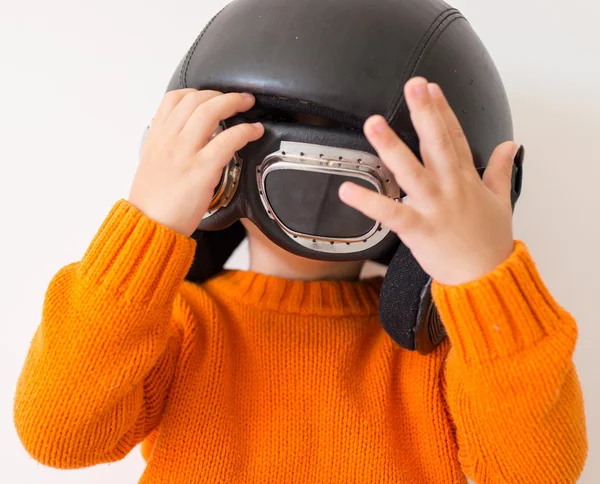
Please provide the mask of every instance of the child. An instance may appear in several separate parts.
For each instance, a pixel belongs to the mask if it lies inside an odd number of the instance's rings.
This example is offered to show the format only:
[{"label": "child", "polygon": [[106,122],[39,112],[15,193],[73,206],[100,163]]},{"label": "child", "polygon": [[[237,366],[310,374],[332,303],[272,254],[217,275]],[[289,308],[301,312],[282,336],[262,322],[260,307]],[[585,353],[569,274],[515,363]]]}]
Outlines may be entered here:
[{"label": "child", "polygon": [[475,171],[466,139],[439,86],[416,77],[405,85],[405,96],[422,145],[423,166],[379,115],[366,122],[364,133],[410,197],[402,204],[348,183],[339,190],[342,200],[395,231],[434,280],[433,295],[450,338],[427,357],[401,349],[383,332],[376,313],[380,278],[358,280],[362,262],[324,262],[298,258],[277,247],[250,223],[245,222],[250,244],[250,271],[225,271],[200,286],[183,281],[194,256],[195,242],[190,237],[206,211],[223,169],[238,149],[262,136],[262,125],[239,124],[210,139],[219,122],[254,106],[253,96],[186,89],[167,93],[151,125],[129,198],[116,203],[83,258],[59,271],[48,288],[42,319],[20,378],[15,403],[15,419],[20,438],[35,460],[58,468],[76,468],[120,460],[140,442],[148,463],[141,483],[310,482],[463,483],[465,474],[479,483],[575,483],[588,452],[581,392],[571,358],[578,330],[571,316],[556,303],[543,284],[525,245],[511,237],[510,170],[517,146],[509,141],[496,149],[482,181]]}]

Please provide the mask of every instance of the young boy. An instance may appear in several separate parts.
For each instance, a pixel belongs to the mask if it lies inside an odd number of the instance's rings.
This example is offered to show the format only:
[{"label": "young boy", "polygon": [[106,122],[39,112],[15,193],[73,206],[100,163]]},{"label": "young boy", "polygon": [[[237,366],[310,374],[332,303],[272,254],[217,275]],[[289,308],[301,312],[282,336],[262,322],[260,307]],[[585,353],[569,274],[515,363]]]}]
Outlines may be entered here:
[{"label": "young boy", "polygon": [[33,342],[19,382],[15,405],[16,427],[26,448],[37,461],[60,468],[75,468],[120,460],[140,442],[148,463],[142,483],[313,482],[464,483],[464,473],[479,483],[575,483],[586,458],[587,446],[581,391],[571,358],[578,330],[571,316],[555,302],[544,285],[524,244],[513,240],[511,224],[510,173],[517,146],[510,141],[497,147],[482,181],[475,170],[466,138],[439,87],[417,77],[406,83],[405,95],[421,144],[423,165],[378,115],[366,121],[364,133],[409,196],[402,205],[354,185],[342,185],[341,200],[395,231],[434,280],[433,295],[450,338],[427,357],[401,349],[383,332],[376,313],[381,278],[358,280],[362,262],[325,262],[302,259],[282,250],[246,221],[250,245],[250,271],[225,271],[200,286],[183,281],[194,256],[195,241],[190,237],[206,211],[223,169],[238,149],[262,136],[262,125],[239,124],[210,139],[221,121],[253,107],[253,96],[186,89],[167,93],[151,125],[129,198],[116,203],[83,259],[60,270],[48,288],[41,325]]}]

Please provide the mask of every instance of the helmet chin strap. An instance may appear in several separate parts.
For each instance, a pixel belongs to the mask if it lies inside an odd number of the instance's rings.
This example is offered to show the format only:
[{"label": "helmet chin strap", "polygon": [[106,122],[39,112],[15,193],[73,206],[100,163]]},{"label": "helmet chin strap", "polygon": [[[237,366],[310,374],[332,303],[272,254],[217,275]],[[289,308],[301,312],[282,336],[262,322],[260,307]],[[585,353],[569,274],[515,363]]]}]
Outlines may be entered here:
[{"label": "helmet chin strap", "polygon": [[221,231],[202,231],[198,230],[192,234],[192,238],[197,242],[194,260],[190,269],[185,279],[190,282],[200,284],[216,275],[222,270],[224,265],[246,236],[246,232],[240,221]]}]

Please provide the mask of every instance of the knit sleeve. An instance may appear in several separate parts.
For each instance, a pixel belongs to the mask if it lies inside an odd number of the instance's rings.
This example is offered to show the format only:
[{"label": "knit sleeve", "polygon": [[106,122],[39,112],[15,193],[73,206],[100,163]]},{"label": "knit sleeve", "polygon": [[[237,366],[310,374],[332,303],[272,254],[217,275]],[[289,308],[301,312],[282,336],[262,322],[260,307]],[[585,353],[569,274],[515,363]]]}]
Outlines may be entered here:
[{"label": "knit sleeve", "polygon": [[587,441],[582,394],[572,357],[577,335],[576,323],[570,315],[556,303],[542,281],[525,245],[518,241],[510,258],[493,272],[477,281],[454,287],[433,284],[433,296],[449,336],[451,348],[445,364],[443,387],[450,416],[454,423],[461,464],[466,475],[480,483],[518,482],[522,484],[555,482],[574,483],[580,474],[587,456]]},{"label": "knit sleeve", "polygon": [[36,332],[18,382],[14,407],[15,424],[21,441],[30,454],[41,463],[58,468],[78,468],[117,460],[123,457],[156,426],[162,412],[181,346],[179,332],[172,316],[174,304],[183,304],[178,295],[178,290],[193,259],[195,241],[151,220],[126,201],[121,199],[112,209],[80,262],[66,266],[54,276],[46,292],[41,323]]}]

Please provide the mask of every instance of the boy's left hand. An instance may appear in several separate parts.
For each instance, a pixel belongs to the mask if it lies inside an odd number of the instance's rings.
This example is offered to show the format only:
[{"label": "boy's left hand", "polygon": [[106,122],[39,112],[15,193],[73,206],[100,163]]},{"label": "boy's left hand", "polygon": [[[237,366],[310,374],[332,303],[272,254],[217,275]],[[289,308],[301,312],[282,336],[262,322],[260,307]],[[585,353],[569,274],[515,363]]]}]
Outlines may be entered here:
[{"label": "boy's left hand", "polygon": [[502,144],[494,151],[482,180],[476,170],[469,145],[458,120],[438,86],[420,78],[413,78],[405,85],[405,95],[412,121],[419,138],[423,164],[401,140],[381,116],[372,116],[365,124],[365,134],[383,161],[393,173],[398,184],[407,195],[403,203],[396,202],[385,196],[350,183],[345,183],[340,189],[340,197],[344,202],[393,230],[410,250],[422,267],[434,280],[447,285],[455,285],[478,279],[492,271],[510,256],[514,247],[512,228],[511,187],[512,165],[519,146],[511,141]]}]

